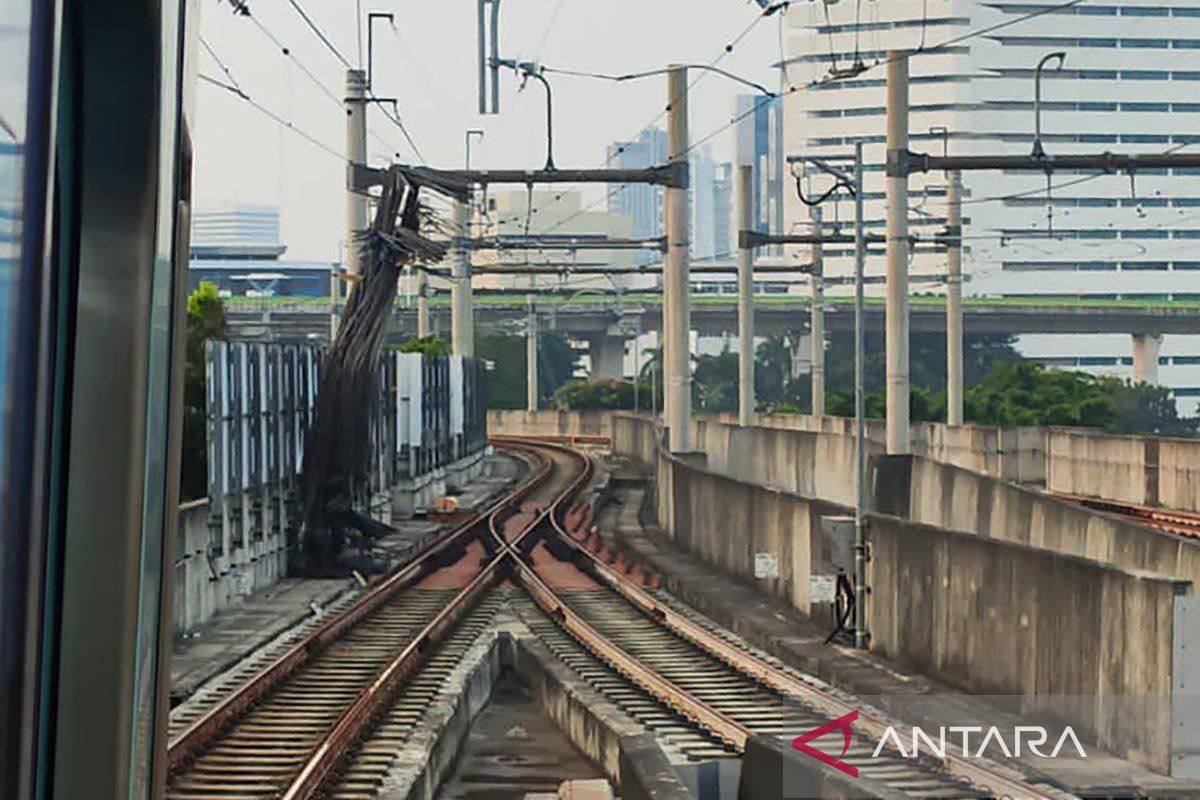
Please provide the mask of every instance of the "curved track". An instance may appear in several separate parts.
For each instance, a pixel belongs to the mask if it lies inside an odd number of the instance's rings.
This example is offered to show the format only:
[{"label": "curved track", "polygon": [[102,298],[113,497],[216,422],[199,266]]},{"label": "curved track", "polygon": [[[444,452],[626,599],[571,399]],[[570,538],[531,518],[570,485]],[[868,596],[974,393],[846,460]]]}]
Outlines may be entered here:
[{"label": "curved track", "polygon": [[[249,681],[192,722],[170,742],[168,798],[367,798],[381,785],[398,746],[421,718],[439,686],[506,599],[555,655],[681,757],[691,760],[737,756],[753,735],[792,737],[855,709],[847,699],[680,610],[651,588],[646,574],[640,580],[598,558],[585,547],[587,512],[569,505],[591,479],[592,459],[570,447],[540,440],[496,437],[493,442],[530,462],[532,475],[508,496],[439,539],[409,564],[380,579],[361,598],[294,644]],[[898,757],[868,758],[888,722],[860,712],[848,756],[867,777],[910,796],[925,798],[1047,798],[1060,796],[990,765],[953,756],[916,762]],[[525,592],[496,588],[509,578]]]},{"label": "curved track", "polygon": [[[510,539],[517,543],[587,479],[589,465],[577,459],[575,471],[565,470],[567,459],[562,456],[538,459],[532,475],[505,498],[440,538],[408,564],[384,576],[351,606],[299,640],[247,682],[189,724],[169,743],[167,798],[308,798],[323,790],[354,743],[388,707],[401,683],[414,676],[436,646],[447,639],[501,577],[505,554],[480,560],[484,535],[512,516],[515,505],[523,501],[535,510],[525,524],[517,526]],[[440,579],[449,572],[457,577],[447,585]]]}]

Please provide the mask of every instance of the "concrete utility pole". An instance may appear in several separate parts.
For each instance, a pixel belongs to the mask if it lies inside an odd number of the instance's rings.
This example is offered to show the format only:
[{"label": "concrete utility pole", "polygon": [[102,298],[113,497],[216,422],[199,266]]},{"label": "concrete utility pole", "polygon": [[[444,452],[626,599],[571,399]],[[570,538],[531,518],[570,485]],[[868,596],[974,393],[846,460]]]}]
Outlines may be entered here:
[{"label": "concrete utility pole", "polygon": [[354,169],[356,165],[366,167],[367,158],[366,115],[366,72],[358,69],[349,69],[346,74],[346,96],[344,101],[346,113],[347,195],[346,213],[345,260],[347,266],[348,292],[353,290],[356,281],[362,271],[357,235],[369,226],[369,200],[366,194],[354,191]]},{"label": "concrete utility pole", "polygon": [[947,424],[952,425],[963,425],[963,334],[962,277],[962,176],[960,171],[953,171],[949,173],[949,182],[947,194],[947,294],[946,298],[947,326],[946,330],[947,374]]},{"label": "concrete utility pole", "polygon": [[855,640],[857,649],[867,648],[869,633],[866,626],[866,599],[867,595],[866,566],[869,559],[866,530],[867,482],[865,420],[865,330],[864,279],[867,248],[867,237],[865,233],[863,144],[861,140],[855,143],[854,185],[855,189],[855,448],[856,468],[855,553]]},{"label": "concrete utility pole", "polygon": [[1132,335],[1133,343],[1133,379],[1135,383],[1158,384],[1158,367],[1162,341],[1162,336],[1158,334],[1150,334],[1141,333]]},{"label": "concrete utility pole", "polygon": [[428,277],[425,270],[419,269],[416,274],[417,314],[417,334],[419,338],[427,338],[430,334],[430,321],[428,296]]},{"label": "concrete utility pole", "polygon": [[[667,423],[669,430],[669,447],[671,452],[691,451],[690,345],[689,247],[688,224],[690,215],[687,183],[682,187],[670,187],[665,190],[665,211],[668,246],[666,261],[667,274],[664,282],[665,330],[665,393],[667,401]],[[668,74],[668,160],[671,165],[687,164],[688,134],[688,92],[686,67],[672,66]]]},{"label": "concrete utility pole", "polygon": [[910,453],[909,418],[908,263],[909,251],[908,228],[908,173],[901,164],[908,151],[909,89],[908,54],[903,51],[889,51],[887,55],[887,134],[886,227],[887,277],[886,316],[886,430],[887,453],[892,454]]},{"label": "concrete utility pole", "polygon": [[[748,426],[753,425],[755,408],[754,375],[754,331],[753,270],[754,250],[743,243],[739,248],[737,282],[738,290],[739,384],[739,425]],[[748,230],[754,227],[753,201],[754,167],[742,164],[738,167],[737,184],[738,212],[741,230]]]},{"label": "concrete utility pole", "polygon": [[526,348],[527,368],[527,412],[537,412],[539,404],[538,378],[538,336],[534,294],[530,293],[526,295],[527,312]]},{"label": "concrete utility pole", "polygon": [[[825,345],[823,244],[817,239],[811,246],[812,270],[812,292],[810,316],[812,415],[822,417],[825,413]],[[822,209],[818,206],[813,206],[810,211],[813,224],[813,234],[819,238],[822,233]]]},{"label": "concrete utility pole", "polygon": [[461,241],[470,235],[469,226],[470,222],[468,202],[464,201],[456,201],[454,207],[454,226],[457,240],[452,252],[451,323],[451,344],[453,353],[467,357],[473,356],[473,315],[471,289],[470,260],[470,251]]}]

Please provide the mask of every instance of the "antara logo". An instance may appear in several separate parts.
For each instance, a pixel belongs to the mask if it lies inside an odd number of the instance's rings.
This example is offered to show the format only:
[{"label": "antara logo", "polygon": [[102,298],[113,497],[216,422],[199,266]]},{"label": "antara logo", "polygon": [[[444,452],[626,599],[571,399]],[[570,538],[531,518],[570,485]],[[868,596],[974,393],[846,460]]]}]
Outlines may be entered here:
[{"label": "antara logo", "polygon": [[[936,740],[919,727],[912,727],[909,749],[894,727],[889,726],[883,733],[871,757],[876,758],[897,752],[904,758],[920,758],[923,743],[928,753],[939,758],[946,758],[948,732],[953,742],[958,736],[962,756],[968,758],[996,757],[998,750],[1006,758],[1019,758],[1023,754],[1022,745],[1039,758],[1056,758],[1068,742],[1082,759],[1088,757],[1070,725],[1064,729],[1052,751],[1048,754],[1039,749],[1049,741],[1049,732],[1041,726],[1017,726],[1012,736],[1012,748],[996,725],[985,729],[980,726],[952,726],[939,728]],[[854,778],[858,778],[858,769],[842,760],[848,751],[852,735],[852,725],[859,717],[858,709],[808,732],[791,741],[793,748]],[[810,745],[814,741],[837,729],[843,733],[843,744],[841,752],[836,758]],[[972,748],[972,734],[983,734],[976,749]]]},{"label": "antara logo", "polygon": [[[810,731],[793,740],[792,744],[793,748],[830,766],[854,778],[858,778],[858,769],[840,760],[847,752],[850,744],[852,732],[852,723],[858,719],[859,713],[857,709],[845,715]],[[826,753],[812,747],[807,743],[817,739],[834,730],[841,730],[843,734],[843,745],[841,753],[836,759]]]}]

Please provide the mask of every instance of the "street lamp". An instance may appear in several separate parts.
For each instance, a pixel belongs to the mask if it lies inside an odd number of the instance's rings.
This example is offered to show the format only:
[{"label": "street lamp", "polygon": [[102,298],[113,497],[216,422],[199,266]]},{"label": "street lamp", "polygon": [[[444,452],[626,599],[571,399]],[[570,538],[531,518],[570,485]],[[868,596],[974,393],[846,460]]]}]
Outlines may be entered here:
[{"label": "street lamp", "polygon": [[[368,49],[367,72],[367,78],[366,85],[369,92],[372,88],[373,60],[373,25],[376,20],[381,19],[385,19],[394,26],[394,14],[386,12],[370,12],[368,15]],[[359,41],[361,46],[361,38]]]},{"label": "street lamp", "polygon": [[1060,71],[1064,65],[1066,52],[1054,52],[1046,55],[1039,62],[1035,70],[1035,94],[1034,99],[1035,133],[1032,155],[1036,158],[1041,158],[1046,155],[1041,141],[1041,104],[1042,92],[1041,85],[1043,68],[1052,60],[1057,60],[1055,71]]},{"label": "street lamp", "polygon": [[482,140],[485,136],[485,131],[477,129],[468,129],[465,133],[465,168],[470,171],[471,157],[471,136],[477,136]]}]

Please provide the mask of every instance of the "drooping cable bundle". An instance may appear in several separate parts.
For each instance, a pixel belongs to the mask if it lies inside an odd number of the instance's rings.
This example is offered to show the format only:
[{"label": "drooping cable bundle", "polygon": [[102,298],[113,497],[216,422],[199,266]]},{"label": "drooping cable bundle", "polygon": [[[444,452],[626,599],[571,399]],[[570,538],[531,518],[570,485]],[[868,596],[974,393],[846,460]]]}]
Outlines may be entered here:
[{"label": "drooping cable bundle", "polygon": [[387,172],[372,227],[358,237],[363,271],[346,304],[336,337],[322,365],[314,420],[306,438],[301,486],[305,525],[303,548],[298,560],[302,571],[312,574],[335,571],[348,529],[355,529],[371,537],[386,529],[361,511],[369,500],[373,437],[379,411],[380,356],[392,314],[400,267],[414,259],[438,260],[445,254],[445,247],[418,234],[423,215],[418,186],[405,180],[399,172]]}]

